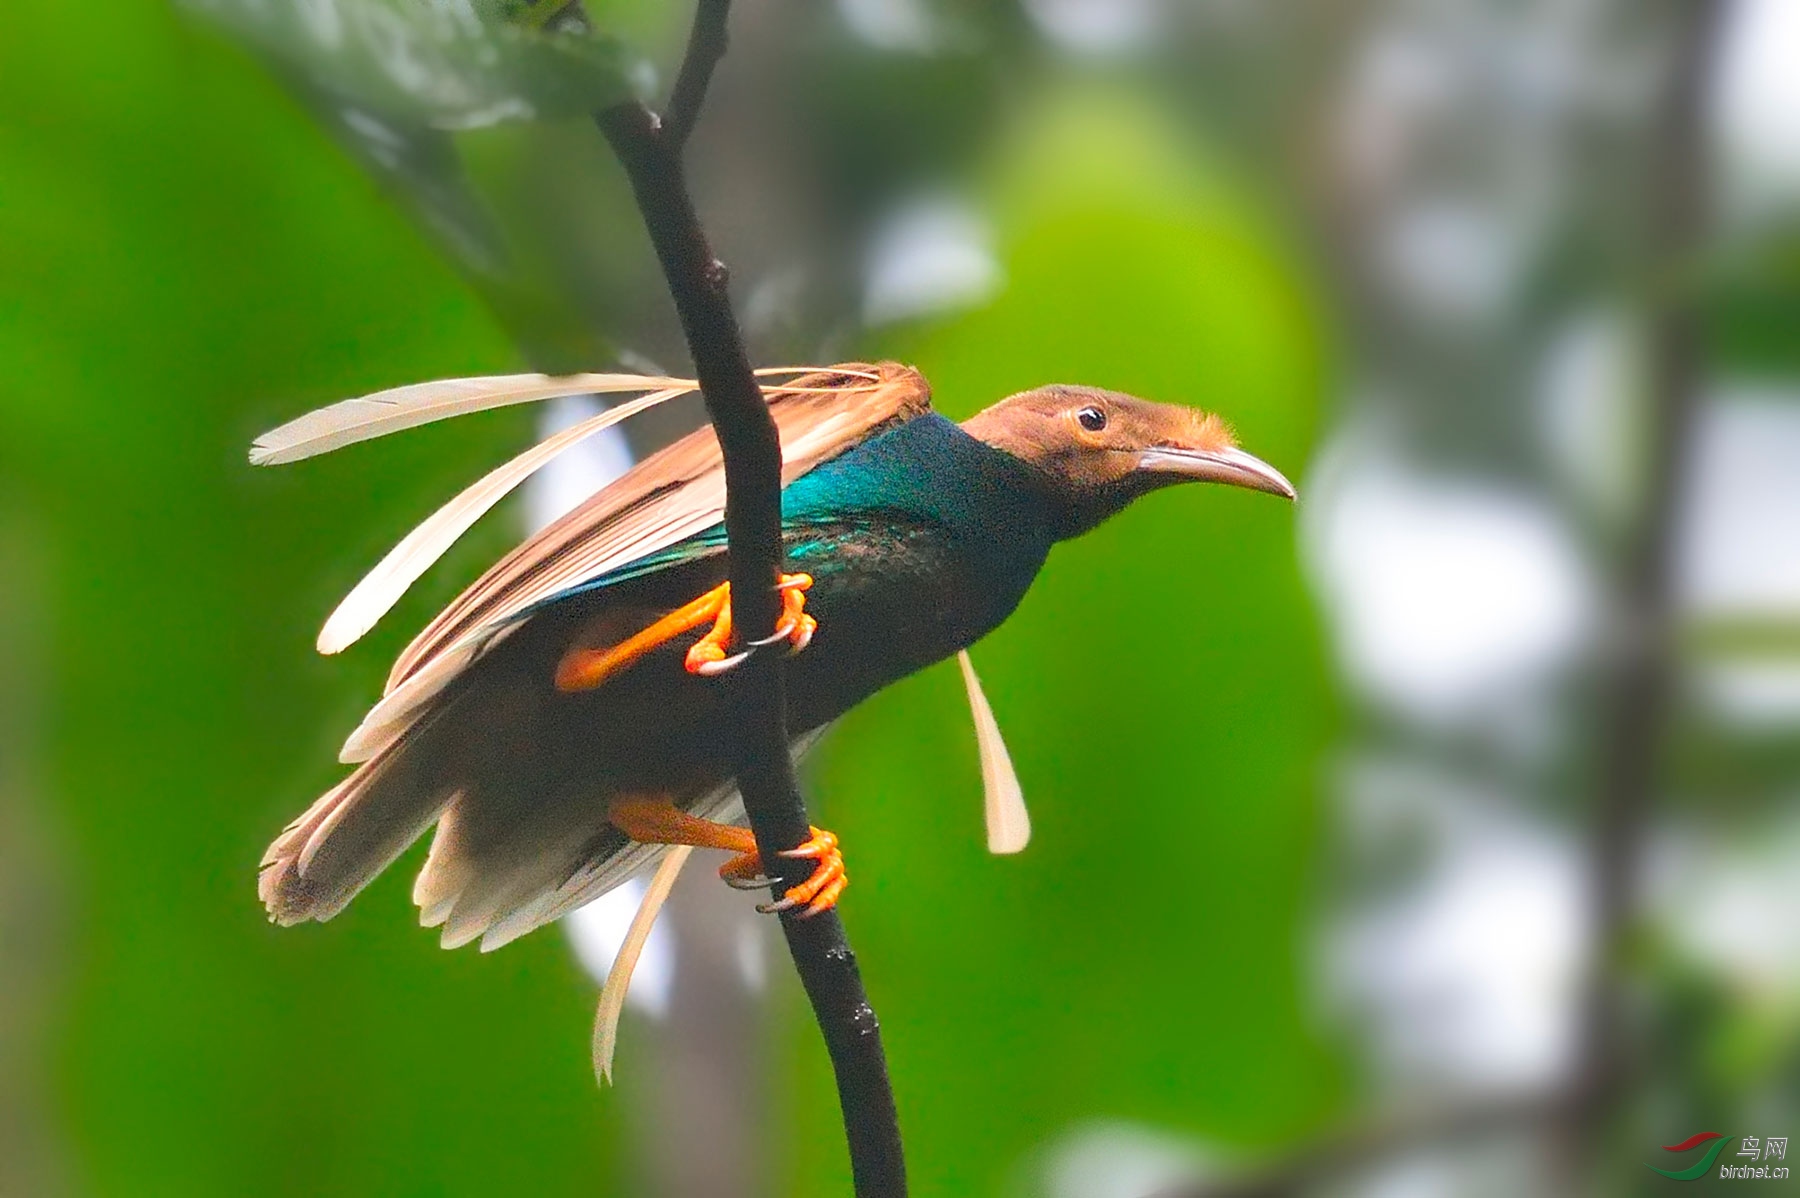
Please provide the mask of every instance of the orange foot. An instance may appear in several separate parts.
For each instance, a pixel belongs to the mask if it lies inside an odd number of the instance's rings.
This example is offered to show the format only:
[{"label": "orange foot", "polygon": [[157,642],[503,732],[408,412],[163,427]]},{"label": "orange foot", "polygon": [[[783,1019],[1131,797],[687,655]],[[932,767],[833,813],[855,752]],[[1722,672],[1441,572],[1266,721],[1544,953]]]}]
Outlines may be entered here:
[{"label": "orange foot", "polygon": [[689,651],[684,662],[688,672],[712,677],[736,667],[755,649],[786,639],[796,653],[806,648],[817,628],[817,620],[804,613],[805,592],[813,583],[810,574],[782,574],[777,585],[783,596],[782,616],[772,637],[753,643],[736,654],[726,655],[732,635],[729,583],[721,584],[618,644],[598,649],[579,645],[567,651],[559,663],[554,683],[564,693],[592,689],[666,642],[712,620],[713,626]]},{"label": "orange foot", "polygon": [[732,618],[728,583],[719,588],[722,598],[712,629],[688,650],[684,666],[690,673],[713,677],[736,667],[756,649],[786,639],[796,653],[805,649],[817,628],[817,620],[804,613],[805,592],[814,583],[810,574],[782,574],[776,586],[782,594],[782,614],[772,635],[764,640],[750,642],[745,649],[735,654],[727,654],[732,637]]},{"label": "orange foot", "polygon": [[[835,907],[849,880],[836,834],[813,827],[810,839],[794,849],[783,852],[782,856],[792,858],[815,858],[818,863],[807,880],[787,890],[780,901],[759,905],[758,910],[765,913],[777,913],[805,905],[798,918],[810,918]],[[735,857],[720,867],[719,874],[729,884],[741,889],[755,889],[770,884],[764,875],[760,855],[752,849]]]},{"label": "orange foot", "polygon": [[[700,818],[675,807],[666,797],[627,795],[614,798],[607,809],[610,822],[632,839],[641,843],[684,845],[721,849],[738,854],[720,867],[719,874],[728,884],[741,889],[758,889],[770,885],[770,879],[762,876],[762,866],[751,829]],[[809,918],[835,906],[848,881],[836,835],[812,827],[810,840],[781,855],[796,858],[817,858],[818,864],[807,881],[789,889],[780,901],[758,907],[765,913],[784,911],[807,903],[799,918]]]}]

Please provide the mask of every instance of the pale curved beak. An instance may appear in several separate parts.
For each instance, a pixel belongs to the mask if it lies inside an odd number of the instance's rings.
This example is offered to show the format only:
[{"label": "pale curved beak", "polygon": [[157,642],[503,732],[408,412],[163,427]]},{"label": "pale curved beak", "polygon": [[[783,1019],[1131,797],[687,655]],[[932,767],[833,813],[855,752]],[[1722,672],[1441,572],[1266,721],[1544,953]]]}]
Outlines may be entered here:
[{"label": "pale curved beak", "polygon": [[1192,450],[1169,447],[1155,447],[1141,452],[1137,465],[1139,471],[1175,476],[1190,480],[1223,483],[1282,496],[1290,500],[1298,498],[1295,488],[1283,474],[1259,458],[1240,449]]}]

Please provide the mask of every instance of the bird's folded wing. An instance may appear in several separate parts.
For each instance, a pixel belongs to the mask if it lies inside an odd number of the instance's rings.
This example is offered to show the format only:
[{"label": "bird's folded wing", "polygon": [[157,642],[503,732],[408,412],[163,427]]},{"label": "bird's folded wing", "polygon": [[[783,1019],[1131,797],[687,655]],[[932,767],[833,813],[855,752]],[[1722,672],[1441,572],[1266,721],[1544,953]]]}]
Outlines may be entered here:
[{"label": "bird's folded wing", "polygon": [[[718,524],[723,519],[726,495],[722,457],[713,429],[706,426],[653,455],[503,557],[429,623],[395,661],[382,698],[345,743],[341,760],[362,761],[403,732],[416,713],[522,613],[572,588],[616,572]],[[896,363],[840,365],[766,391],[783,447],[785,484],[861,442],[882,426],[912,418],[930,410],[930,387],[919,373]]]}]

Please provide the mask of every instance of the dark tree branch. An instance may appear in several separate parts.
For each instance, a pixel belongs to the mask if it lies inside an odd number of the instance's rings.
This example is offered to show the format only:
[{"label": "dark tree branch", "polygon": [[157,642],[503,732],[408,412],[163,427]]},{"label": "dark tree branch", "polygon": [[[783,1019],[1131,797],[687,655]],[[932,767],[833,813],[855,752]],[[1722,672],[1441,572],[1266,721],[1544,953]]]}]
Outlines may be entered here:
[{"label": "dark tree branch", "polygon": [[[781,601],[774,588],[783,557],[780,499],[782,457],[777,431],[752,370],[729,297],[726,267],[712,254],[687,187],[680,153],[724,44],[728,0],[700,0],[688,54],[677,80],[668,126],[640,103],[617,106],[597,114],[597,124],[625,168],[678,313],[724,459],[733,615],[741,643],[773,633]],[[806,921],[784,913],[782,927],[834,1065],[858,1198],[893,1198],[906,1194],[902,1144],[878,1024],[838,915],[829,911]],[[763,862],[787,887],[805,880],[812,862],[779,856],[810,838],[809,818],[795,782],[788,750],[784,671],[779,653],[754,654],[728,679],[744,748],[737,779]],[[783,1177],[770,1189],[791,1190],[793,1179]]]},{"label": "dark tree branch", "polygon": [[1609,1134],[1641,1065],[1627,1010],[1628,961],[1643,850],[1655,806],[1677,661],[1674,559],[1679,516],[1688,493],[1688,453],[1701,403],[1706,359],[1702,312],[1694,288],[1708,224],[1706,103],[1728,0],[1674,0],[1668,73],[1655,123],[1659,138],[1645,187],[1650,293],[1645,299],[1649,360],[1643,501],[1621,548],[1610,591],[1615,636],[1599,693],[1602,716],[1587,859],[1593,949],[1581,998],[1579,1060],[1559,1092],[1536,1098],[1496,1099],[1334,1135],[1256,1173],[1166,1192],[1156,1198],[1277,1198],[1343,1179],[1347,1170],[1425,1147],[1523,1129],[1539,1129],[1575,1177],[1571,1190],[1607,1187],[1596,1173],[1614,1142]]},{"label": "dark tree branch", "polygon": [[1705,131],[1706,97],[1726,0],[1684,0],[1676,6],[1669,73],[1657,124],[1661,137],[1647,189],[1651,294],[1648,298],[1650,358],[1647,465],[1642,508],[1624,546],[1613,588],[1614,623],[1618,633],[1602,693],[1604,712],[1590,848],[1594,952],[1581,1013],[1583,1057],[1575,1070],[1569,1155],[1608,1142],[1603,1134],[1625,1094],[1635,1064],[1623,995],[1640,863],[1656,794],[1675,666],[1675,593],[1673,564],[1679,514],[1687,493],[1687,462],[1703,380],[1702,318],[1693,288],[1705,231],[1709,166]]}]

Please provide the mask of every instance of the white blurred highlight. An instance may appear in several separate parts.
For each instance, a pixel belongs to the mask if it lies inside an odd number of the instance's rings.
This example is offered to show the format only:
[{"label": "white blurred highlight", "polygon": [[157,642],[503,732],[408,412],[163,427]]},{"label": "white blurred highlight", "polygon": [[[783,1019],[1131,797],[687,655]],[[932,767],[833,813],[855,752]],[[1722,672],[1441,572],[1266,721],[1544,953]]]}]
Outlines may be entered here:
[{"label": "white blurred highlight", "polygon": [[1392,456],[1378,430],[1349,427],[1338,434],[1311,473],[1303,533],[1310,566],[1334,629],[1336,648],[1349,679],[1370,698],[1426,726],[1441,727],[1484,716],[1540,686],[1562,665],[1590,622],[1593,590],[1577,550],[1550,509],[1521,493],[1465,479],[1427,476]]},{"label": "white blurred highlight", "polygon": [[1800,425],[1800,393],[1740,388],[1720,394],[1703,408],[1694,451],[1691,504],[1682,535],[1681,581],[1684,601],[1703,614],[1753,612],[1800,617]]},{"label": "white blurred highlight", "polygon": [[[533,476],[525,490],[528,526],[533,530],[542,528],[569,511],[632,466],[632,456],[624,431],[616,426],[587,438],[558,456]],[[546,402],[539,428],[540,437],[551,435],[599,413],[604,406],[594,396],[568,396]]]},{"label": "white blurred highlight", "polygon": [[878,325],[977,304],[991,296],[1000,286],[1001,272],[987,224],[972,207],[952,196],[924,195],[897,207],[875,231],[870,243],[862,317],[867,324]]},{"label": "white blurred highlight", "polygon": [[1609,308],[1598,308],[1570,318],[1551,340],[1540,364],[1535,397],[1541,450],[1555,471],[1558,483],[1581,505],[1611,525],[1622,517],[1631,502],[1635,467],[1630,449],[1642,374],[1637,365],[1640,342],[1623,313]]},{"label": "white blurred highlight", "polygon": [[1800,924],[1791,917],[1800,906],[1800,818],[1788,812],[1779,821],[1727,842],[1709,835],[1704,825],[1673,828],[1657,846],[1654,893],[1661,922],[1683,954],[1720,975],[1757,1003],[1790,1006],[1800,995]]},{"label": "white blurred highlight", "polygon": [[1031,1191],[1049,1198],[1137,1198],[1201,1181],[1209,1175],[1209,1155],[1193,1140],[1121,1120],[1085,1124],[1071,1129],[1046,1146],[1041,1157],[1041,1171]]},{"label": "white blurred highlight", "polygon": [[1167,0],[1025,0],[1024,8],[1046,36],[1063,48],[1077,53],[1097,55],[1120,55],[1140,51],[1151,45],[1167,26]]},{"label": "white blurred highlight", "polygon": [[1526,263],[1527,237],[1534,232],[1489,204],[1432,196],[1396,209],[1381,231],[1376,260],[1396,298],[1404,299],[1420,322],[1472,326],[1495,318],[1514,294],[1519,273]]},{"label": "white blurred highlight", "polygon": [[1800,201],[1800,5],[1791,0],[1740,0],[1730,7],[1713,103],[1717,136],[1725,153],[1727,177],[1735,186],[1728,198],[1749,217]]},{"label": "white blurred highlight", "polygon": [[838,0],[839,15],[852,34],[872,47],[885,51],[929,54],[939,49],[939,35],[931,13],[921,0]]},{"label": "white blurred highlight", "polygon": [[[563,924],[582,968],[598,981],[604,983],[647,889],[647,878],[638,875],[564,918]],[[675,936],[668,924],[658,920],[643,948],[626,997],[628,1005],[659,1018],[668,1011],[675,971]]]},{"label": "white blurred highlight", "polygon": [[1570,1060],[1575,1037],[1575,1003],[1586,936],[1581,855],[1573,839],[1530,817],[1515,797],[1478,793],[1460,779],[1408,761],[1367,759],[1351,767],[1343,787],[1351,838],[1418,845],[1423,866],[1405,886],[1352,906],[1327,936],[1327,973],[1340,1001],[1369,1033],[1377,1061],[1392,1081],[1439,1086],[1522,1087],[1553,1083]]},{"label": "white blurred highlight", "polygon": [[[1739,387],[1719,395],[1702,409],[1693,466],[1691,499],[1682,530],[1679,580],[1685,608],[1700,620],[1748,620],[1795,627],[1800,625],[1800,393]],[[1703,657],[1695,667],[1697,693],[1724,720],[1755,729],[1800,723],[1800,657],[1761,655]]]}]

